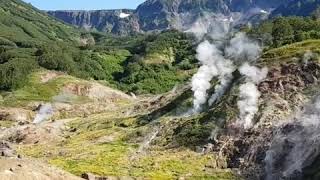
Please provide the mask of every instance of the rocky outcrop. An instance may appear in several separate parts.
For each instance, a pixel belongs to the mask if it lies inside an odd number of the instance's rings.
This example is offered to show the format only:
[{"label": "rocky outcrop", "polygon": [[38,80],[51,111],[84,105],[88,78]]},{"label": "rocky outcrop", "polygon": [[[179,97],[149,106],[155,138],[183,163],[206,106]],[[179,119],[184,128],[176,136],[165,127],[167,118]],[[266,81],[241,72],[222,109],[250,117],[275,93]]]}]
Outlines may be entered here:
[{"label": "rocky outcrop", "polygon": [[89,173],[85,173],[80,176],[86,180],[135,180],[135,178],[127,177],[120,177],[110,176],[104,177]]},{"label": "rocky outcrop", "polygon": [[[265,172],[265,161],[266,153],[274,137],[275,133],[279,131],[284,134],[289,133],[293,130],[300,127],[298,126],[287,122],[295,112],[303,108],[310,98],[303,92],[308,89],[316,88],[320,77],[320,65],[314,62],[304,63],[299,63],[283,64],[273,68],[270,67],[268,77],[259,85],[259,89],[263,96],[260,105],[260,111],[255,118],[257,123],[253,129],[243,131],[234,126],[232,121],[229,122],[225,131],[221,136],[213,141],[214,147],[213,151],[226,158],[227,160],[228,168],[237,168],[241,169],[243,176],[247,179],[264,179]],[[280,167],[281,163],[277,162]]]},{"label": "rocky outcrop", "polygon": [[0,121],[4,121],[21,122],[27,122],[32,120],[34,116],[34,113],[32,111],[23,109],[21,108],[8,108],[2,107],[0,110]]},{"label": "rocky outcrop", "polygon": [[1,142],[0,143],[0,156],[5,157],[13,157],[16,153],[16,152],[11,146],[9,142],[3,141]]}]

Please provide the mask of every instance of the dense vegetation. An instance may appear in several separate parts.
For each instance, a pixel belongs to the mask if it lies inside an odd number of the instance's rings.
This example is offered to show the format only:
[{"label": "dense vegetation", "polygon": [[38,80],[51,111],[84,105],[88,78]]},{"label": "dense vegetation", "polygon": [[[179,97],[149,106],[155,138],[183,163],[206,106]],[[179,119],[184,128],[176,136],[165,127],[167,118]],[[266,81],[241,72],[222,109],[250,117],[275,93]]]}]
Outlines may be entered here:
[{"label": "dense vegetation", "polygon": [[0,1],[0,75],[0,90],[7,90],[18,87],[24,84],[25,81],[28,74],[39,67],[36,58],[37,49],[45,44],[50,44],[54,42],[60,42],[64,41],[70,44],[76,44],[76,37],[79,37],[78,32],[72,28],[56,21],[40,11],[27,4],[17,0],[13,0],[11,1]]},{"label": "dense vegetation", "polygon": [[140,47],[140,52],[134,55],[125,62],[124,68],[124,72],[118,76],[116,80],[120,82],[121,88],[130,91],[140,93],[159,93],[170,90],[172,88],[179,82],[186,81],[191,74],[186,70],[192,70],[195,66],[194,50],[189,37],[185,34],[174,31],[168,31],[170,32],[165,32],[158,35],[152,35],[146,38],[142,43],[137,45],[136,47]]},{"label": "dense vegetation", "polygon": [[138,93],[159,93],[167,91],[174,87],[178,83],[187,79],[190,74],[179,71],[193,69],[192,65],[194,61],[191,37],[179,32],[173,31],[164,32],[159,35],[155,34],[123,37],[108,35],[100,33],[83,33],[56,20],[27,4],[17,0],[12,1],[0,1],[0,18],[0,90],[9,90],[23,86],[26,81],[26,77],[33,71],[42,68],[66,72],[71,75],[86,79],[91,79],[107,81],[109,85],[120,88],[123,90]]},{"label": "dense vegetation", "polygon": [[[0,66],[5,67],[0,70],[2,75],[0,80],[1,84],[1,89],[7,90],[23,85],[25,78],[31,71],[42,67],[51,70],[63,71],[75,76],[86,79],[105,80],[111,84],[125,90],[138,93],[160,93],[171,89],[177,83],[186,79],[190,75],[178,70],[187,70],[193,68],[192,63],[194,61],[192,46],[186,35],[176,32],[166,32],[158,36],[154,35],[147,36],[143,41],[134,42],[134,44],[119,50],[118,47],[113,47],[100,45],[94,46],[73,46],[69,43],[56,41],[48,44],[40,44],[27,48],[2,46],[0,54]],[[168,57],[161,57],[161,55],[167,53]]]},{"label": "dense vegetation", "polygon": [[20,87],[24,85],[29,74],[33,71],[42,68],[66,72],[71,75],[86,79],[92,79],[105,81],[109,84],[127,91],[138,93],[159,93],[167,91],[174,87],[176,83],[186,80],[189,74],[178,70],[188,70],[193,68],[192,63],[194,61],[191,37],[186,36],[185,34],[174,31],[163,32],[159,35],[153,34],[121,37],[94,32],[90,33],[83,33],[48,16],[44,13],[34,8],[30,5],[17,0],[0,2],[0,90],[10,90]]},{"label": "dense vegetation", "polygon": [[249,30],[249,34],[254,38],[259,39],[263,42],[265,46],[274,47],[278,47],[296,42],[300,42],[304,40],[315,39],[320,39],[320,22],[317,18],[311,17],[277,17],[277,18],[263,22],[260,25]]}]

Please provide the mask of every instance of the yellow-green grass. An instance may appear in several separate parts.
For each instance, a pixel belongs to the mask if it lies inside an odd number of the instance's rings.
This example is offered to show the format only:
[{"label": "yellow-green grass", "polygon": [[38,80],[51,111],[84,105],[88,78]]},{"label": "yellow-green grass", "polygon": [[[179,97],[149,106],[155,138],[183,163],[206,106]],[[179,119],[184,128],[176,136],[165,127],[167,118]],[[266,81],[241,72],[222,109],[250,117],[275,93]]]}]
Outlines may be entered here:
[{"label": "yellow-green grass", "polygon": [[155,54],[150,54],[146,57],[145,57],[143,62],[147,64],[171,64],[174,60],[174,56],[170,54],[163,54],[153,53]]},{"label": "yellow-green grass", "polygon": [[[235,177],[230,171],[226,170],[219,170],[212,168],[217,160],[215,158],[213,154],[204,155],[191,151],[187,149],[178,149],[174,150],[150,151],[147,155],[142,157],[136,161],[131,162],[136,166],[131,170],[131,174],[135,177],[146,177],[154,179],[176,179],[179,177],[186,177],[192,179],[204,179],[206,178],[214,180],[217,179],[235,179]],[[211,167],[211,168],[206,168],[206,166]]]},{"label": "yellow-green grass", "polygon": [[[110,114],[97,115],[84,119],[80,118],[68,124],[69,127],[78,129],[74,133],[66,132],[64,136],[68,137],[65,141],[47,144],[41,144],[22,146],[18,148],[20,153],[24,155],[46,160],[51,164],[77,175],[84,173],[92,173],[103,176],[117,176],[122,177],[126,176],[150,179],[175,179],[186,176],[190,179],[236,179],[231,171],[225,170],[220,170],[206,167],[213,167],[216,161],[214,154],[201,155],[186,148],[168,150],[163,148],[152,148],[144,153],[137,153],[140,146],[140,141],[134,141],[132,135],[137,131],[144,131],[148,127],[137,127],[135,124],[136,118],[116,118]],[[128,127],[122,127],[118,125],[126,122]]]},{"label": "yellow-green grass", "polygon": [[160,52],[154,52],[150,53],[144,58],[144,62],[148,64],[172,64],[170,63],[174,62],[175,58],[174,55],[175,57],[174,51],[172,47],[170,47]]},{"label": "yellow-green grass", "polygon": [[15,123],[12,121],[0,121],[0,127],[3,127],[7,128],[12,127]]},{"label": "yellow-green grass", "polygon": [[262,57],[263,60],[262,63],[272,64],[273,63],[289,63],[293,61],[294,61],[293,57],[297,57],[299,58],[303,56],[306,52],[310,51],[314,53],[320,53],[320,40],[308,40],[306,41],[300,42],[287,45],[277,48],[269,50],[264,53]]},{"label": "yellow-green grass", "polygon": [[154,179],[176,179],[179,177],[186,177],[194,178],[199,177],[211,179],[235,179],[235,177],[231,171],[212,169],[206,170],[206,166],[215,163],[214,155],[201,155],[186,149],[174,151],[169,150],[157,151],[153,151],[134,159],[135,153],[138,148],[138,144],[129,143],[118,141],[110,143],[100,144],[96,144],[84,140],[89,137],[85,136],[83,140],[75,138],[72,142],[59,146],[42,146],[38,145],[31,147],[27,147],[21,151],[26,155],[34,157],[47,159],[49,163],[77,175],[88,172],[103,176],[117,176],[122,177],[124,176],[139,177]]}]

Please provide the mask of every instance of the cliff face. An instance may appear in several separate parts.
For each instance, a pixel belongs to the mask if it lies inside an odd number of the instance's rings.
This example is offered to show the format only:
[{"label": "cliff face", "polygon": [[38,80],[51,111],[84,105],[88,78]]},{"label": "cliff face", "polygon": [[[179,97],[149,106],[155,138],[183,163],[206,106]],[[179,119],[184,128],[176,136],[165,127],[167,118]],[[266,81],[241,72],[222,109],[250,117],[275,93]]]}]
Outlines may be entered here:
[{"label": "cliff face", "polygon": [[99,10],[95,11],[48,11],[47,13],[67,23],[89,30],[90,29],[95,29],[99,31],[107,32],[117,34],[129,34],[133,32],[139,32],[140,30],[138,19],[132,10]]},{"label": "cliff face", "polygon": [[[268,12],[272,9],[279,7],[281,5],[286,4],[291,0],[281,0],[279,1],[273,0],[266,2],[263,0],[243,1],[239,0],[232,0],[228,1],[224,0],[147,0],[147,1],[138,6],[136,10],[109,10],[87,11],[50,11],[47,13],[67,23],[86,29],[96,29],[100,31],[118,34],[129,34],[135,32],[139,32],[158,31],[175,28],[177,29],[182,28],[176,24],[181,24],[181,22],[188,22],[187,24],[193,23],[200,17],[207,15],[213,16],[220,15],[230,16],[236,12],[238,16],[242,15],[247,17],[241,19],[249,19],[254,15],[246,13],[253,9],[260,9]],[[255,15],[261,11],[256,11]]]}]

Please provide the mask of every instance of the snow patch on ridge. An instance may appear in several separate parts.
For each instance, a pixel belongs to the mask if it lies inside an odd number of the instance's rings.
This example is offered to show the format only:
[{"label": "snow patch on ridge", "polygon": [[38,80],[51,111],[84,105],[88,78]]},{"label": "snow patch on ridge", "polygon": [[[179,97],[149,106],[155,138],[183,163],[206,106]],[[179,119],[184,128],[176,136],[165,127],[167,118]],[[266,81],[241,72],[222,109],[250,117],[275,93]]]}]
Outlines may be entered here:
[{"label": "snow patch on ridge", "polygon": [[121,18],[126,18],[130,16],[130,14],[125,13],[121,12],[119,16]]}]

